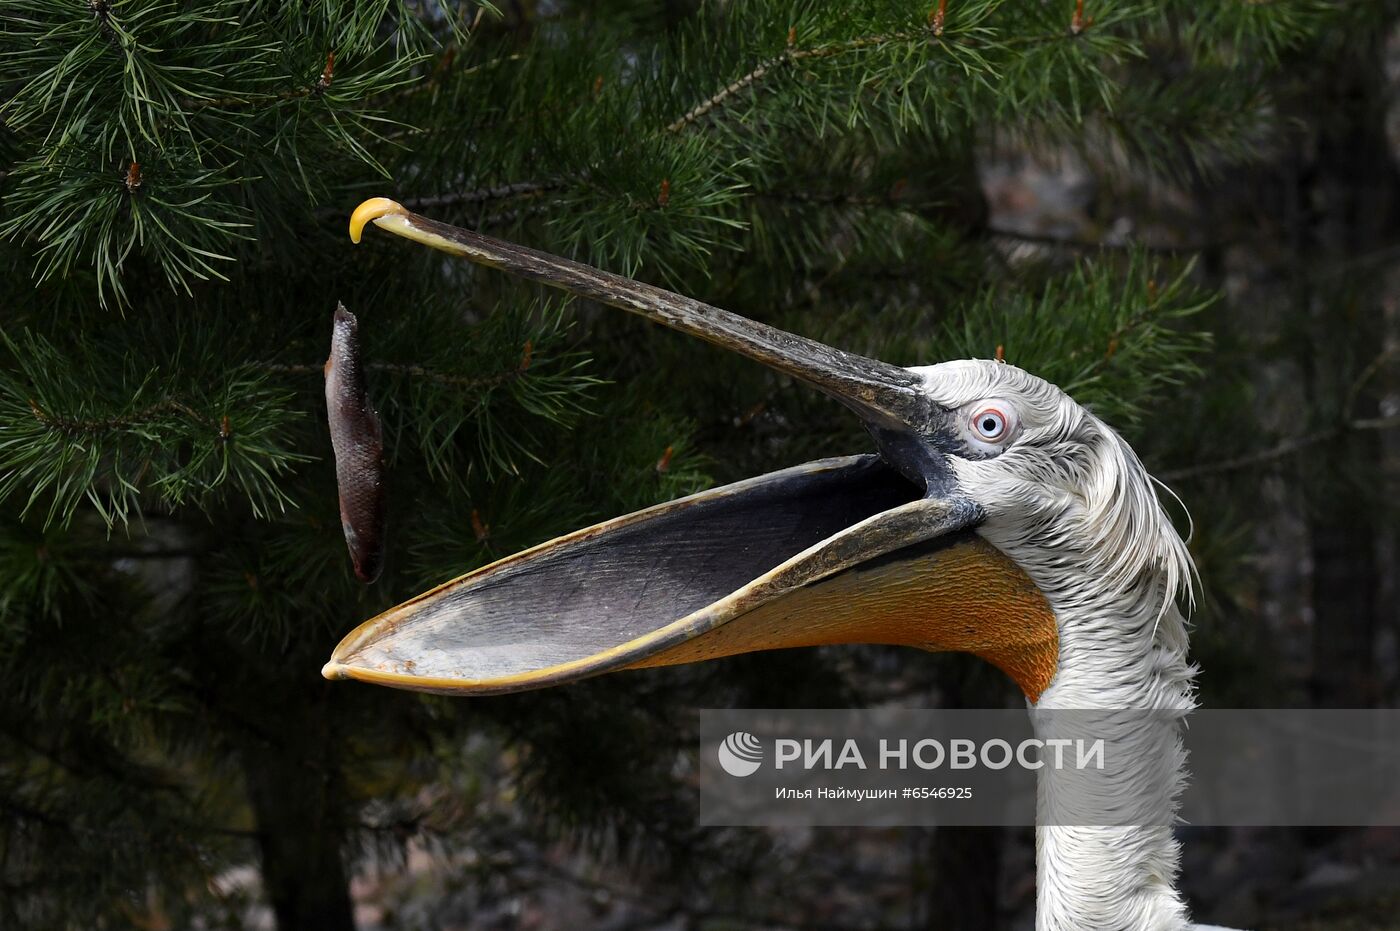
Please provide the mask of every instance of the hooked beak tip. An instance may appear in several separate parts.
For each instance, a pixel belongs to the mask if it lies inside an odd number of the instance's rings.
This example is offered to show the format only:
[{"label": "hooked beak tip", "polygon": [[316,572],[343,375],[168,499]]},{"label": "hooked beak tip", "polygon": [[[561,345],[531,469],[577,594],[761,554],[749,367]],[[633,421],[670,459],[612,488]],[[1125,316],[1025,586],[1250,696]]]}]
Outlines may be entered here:
[{"label": "hooked beak tip", "polygon": [[388,198],[382,197],[375,197],[365,201],[355,208],[349,222],[349,235],[352,243],[358,244],[361,240],[364,227],[369,222],[389,215],[400,215],[406,212],[402,205]]}]

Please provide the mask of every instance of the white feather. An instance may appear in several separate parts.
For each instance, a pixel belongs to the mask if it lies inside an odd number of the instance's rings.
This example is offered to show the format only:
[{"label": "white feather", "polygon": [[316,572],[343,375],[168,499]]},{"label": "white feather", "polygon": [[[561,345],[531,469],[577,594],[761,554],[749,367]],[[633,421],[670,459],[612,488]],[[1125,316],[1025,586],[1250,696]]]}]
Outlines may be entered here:
[{"label": "white feather", "polygon": [[1056,675],[1036,706],[1042,709],[1145,709],[1163,712],[1161,727],[1142,727],[1123,736],[1134,743],[1136,765],[1097,804],[1146,804],[1153,827],[1066,827],[1071,794],[1043,779],[1038,794],[1036,931],[1183,931],[1191,927],[1176,881],[1181,853],[1171,829],[1186,775],[1179,720],[1195,706],[1193,683],[1196,668],[1187,660],[1188,632],[1180,604],[1191,610],[1196,573],[1186,545],[1160,502],[1153,481],[1135,453],[1116,432],[1053,385],[1005,363],[971,360],[918,368],[930,397],[944,408],[961,409],[986,398],[1014,404],[1019,429],[999,454],[982,459],[950,457],[960,491],[979,503],[988,515],[979,532],[1026,570],[1046,596],[1056,614],[1061,646]]}]

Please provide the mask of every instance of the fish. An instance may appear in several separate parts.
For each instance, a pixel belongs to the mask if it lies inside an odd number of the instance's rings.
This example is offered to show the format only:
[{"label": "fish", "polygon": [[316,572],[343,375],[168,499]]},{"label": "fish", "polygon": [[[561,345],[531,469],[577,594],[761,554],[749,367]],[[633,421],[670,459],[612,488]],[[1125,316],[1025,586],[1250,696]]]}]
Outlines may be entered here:
[{"label": "fish", "polygon": [[334,313],[330,354],[324,366],[326,405],[335,463],[342,527],[355,574],[362,582],[371,583],[378,578],[384,563],[386,522],[385,470],[381,422],[367,394],[364,365],[361,360],[357,318],[339,302]]}]

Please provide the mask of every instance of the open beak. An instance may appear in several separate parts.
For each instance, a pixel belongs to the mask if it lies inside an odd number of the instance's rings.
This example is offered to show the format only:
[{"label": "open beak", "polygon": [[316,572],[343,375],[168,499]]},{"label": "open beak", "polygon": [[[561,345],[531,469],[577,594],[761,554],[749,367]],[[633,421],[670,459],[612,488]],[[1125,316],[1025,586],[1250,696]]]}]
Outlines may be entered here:
[{"label": "open beak", "polygon": [[1053,678],[1058,654],[1057,626],[1045,598],[1020,568],[974,532],[981,508],[959,494],[942,458],[925,439],[946,413],[930,402],[914,372],[828,347],[658,288],[424,218],[378,197],[359,206],[350,222],[351,238],[357,242],[366,223],[462,257],[632,312],[752,358],[815,387],[857,412],[875,439],[882,455],[821,460],[693,495],[577,531],[450,581],[359,626],[338,645],[323,675],[431,692],[489,694],[557,685],[610,671],[682,663],[766,649],[840,643],[887,643],[976,653],[1006,671],[1034,701]]}]

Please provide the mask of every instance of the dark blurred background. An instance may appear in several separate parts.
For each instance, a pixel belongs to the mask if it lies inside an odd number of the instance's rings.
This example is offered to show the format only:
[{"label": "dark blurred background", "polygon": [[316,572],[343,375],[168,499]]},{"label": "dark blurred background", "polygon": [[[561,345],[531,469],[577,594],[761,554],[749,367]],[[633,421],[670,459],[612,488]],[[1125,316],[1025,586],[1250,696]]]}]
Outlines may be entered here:
[{"label": "dark blurred background", "polygon": [[[0,926],[31,928],[832,929],[1031,928],[1035,897],[1030,829],[752,830],[696,828],[691,774],[696,707],[1017,706],[1015,686],[974,659],[868,646],[774,653],[588,681],[559,691],[461,702],[320,680],[319,666],[353,625],[426,587],[590,521],[804,459],[868,449],[858,427],[821,397],[698,343],[377,237],[352,251],[343,224],[361,197],[388,194],[425,213],[634,275],[831,343],[906,365],[997,353],[1060,384],[1122,430],[1195,521],[1191,547],[1203,577],[1192,637],[1206,707],[1389,707],[1400,698],[1396,493],[1400,462],[1400,31],[1395,4],[1315,1],[698,4],[685,2],[271,3],[12,0],[0,49],[0,691]],[[1400,929],[1400,828],[1231,830],[1184,827],[1183,886],[1197,919],[1253,929]],[[320,378],[336,298],[360,315],[371,394],[385,417],[391,534],[386,576],[368,589],[354,580],[341,538]]]}]

